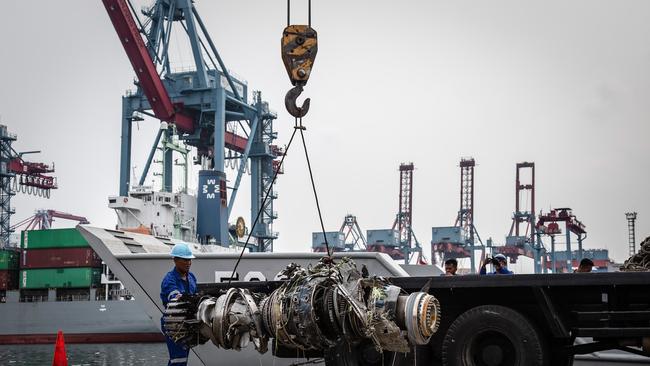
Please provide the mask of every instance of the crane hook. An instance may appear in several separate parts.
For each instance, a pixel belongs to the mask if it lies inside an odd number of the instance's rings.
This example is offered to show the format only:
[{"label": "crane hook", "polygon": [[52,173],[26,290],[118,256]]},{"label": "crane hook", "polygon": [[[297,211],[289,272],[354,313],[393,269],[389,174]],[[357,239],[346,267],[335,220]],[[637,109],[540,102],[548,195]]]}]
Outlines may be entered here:
[{"label": "crane hook", "polygon": [[310,104],[310,98],[306,98],[300,107],[297,106],[296,101],[303,91],[303,85],[297,85],[288,91],[285,97],[285,106],[288,112],[293,116],[297,118],[301,118],[305,116],[309,110]]}]

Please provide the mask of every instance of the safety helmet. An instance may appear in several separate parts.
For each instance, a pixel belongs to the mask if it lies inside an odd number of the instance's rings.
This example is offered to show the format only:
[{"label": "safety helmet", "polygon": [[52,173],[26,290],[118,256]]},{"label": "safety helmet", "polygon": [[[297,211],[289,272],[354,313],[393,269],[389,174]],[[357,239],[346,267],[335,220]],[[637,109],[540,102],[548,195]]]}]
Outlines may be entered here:
[{"label": "safety helmet", "polygon": [[494,259],[496,259],[500,261],[506,261],[507,263],[507,259],[506,256],[500,253],[496,255],[495,254]]},{"label": "safety helmet", "polygon": [[192,253],[188,245],[184,243],[176,243],[172,249],[170,254],[172,257],[176,257],[186,259],[192,259],[196,257],[192,254]]}]

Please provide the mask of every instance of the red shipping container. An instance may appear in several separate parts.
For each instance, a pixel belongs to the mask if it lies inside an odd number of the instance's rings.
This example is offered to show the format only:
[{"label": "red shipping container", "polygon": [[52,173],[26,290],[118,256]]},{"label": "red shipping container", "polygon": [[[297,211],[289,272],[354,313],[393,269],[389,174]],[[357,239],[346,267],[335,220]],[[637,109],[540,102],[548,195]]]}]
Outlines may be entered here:
[{"label": "red shipping container", "polygon": [[39,249],[23,250],[21,254],[20,269],[50,268],[83,267],[101,267],[101,260],[91,248],[53,248],[51,249]]},{"label": "red shipping container", "polygon": [[18,277],[19,271],[13,270],[0,270],[0,290],[14,290],[18,289]]}]

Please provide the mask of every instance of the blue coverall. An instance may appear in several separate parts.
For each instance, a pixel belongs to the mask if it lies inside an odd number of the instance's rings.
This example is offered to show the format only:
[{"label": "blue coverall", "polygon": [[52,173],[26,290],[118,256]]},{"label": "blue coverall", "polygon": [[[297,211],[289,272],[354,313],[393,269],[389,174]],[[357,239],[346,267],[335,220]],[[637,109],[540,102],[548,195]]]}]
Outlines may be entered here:
[{"label": "blue coverall", "polygon": [[[166,274],[161,283],[161,291],[160,295],[163,305],[166,306],[169,301],[182,294],[194,294],[197,292],[196,277],[190,272],[187,276],[187,280],[183,280],[180,273],[174,268]],[[170,358],[167,366],[186,366],[189,353],[189,349],[181,345],[174,343],[170,337],[165,336]],[[161,317],[161,327],[164,326],[163,320]]]}]

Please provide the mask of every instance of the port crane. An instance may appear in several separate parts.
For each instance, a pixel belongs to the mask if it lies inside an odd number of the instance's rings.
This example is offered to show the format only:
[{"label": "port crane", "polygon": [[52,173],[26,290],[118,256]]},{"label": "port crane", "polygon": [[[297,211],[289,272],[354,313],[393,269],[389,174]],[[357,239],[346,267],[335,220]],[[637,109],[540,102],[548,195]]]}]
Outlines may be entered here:
[{"label": "port crane", "polygon": [[[225,246],[229,245],[227,223],[245,171],[250,164],[251,184],[251,219],[261,210],[261,217],[251,229],[251,235],[258,240],[252,251],[273,251],[273,241],[278,235],[271,229],[277,216],[273,208],[273,202],[278,196],[274,193],[265,201],[263,192],[272,191],[273,175],[279,167],[278,160],[285,152],[273,143],[277,136],[272,125],[277,116],[262,99],[261,92],[254,92],[251,99],[247,83],[231,74],[218,51],[193,1],[189,0],[158,0],[140,12],[141,18],[129,0],[102,0],[105,8],[136,75],[136,90],[128,93],[122,98],[121,149],[119,195],[126,197],[134,184],[130,181],[131,171],[132,125],[147,115],[164,122],[153,143],[152,152],[146,162],[140,182],[147,176],[154,154],[161,140],[168,141],[175,137],[197,150],[196,164],[200,165],[197,205],[197,233],[201,242],[215,241]],[[170,56],[174,30],[180,32],[189,42],[193,60],[193,70],[175,71]],[[163,149],[163,191],[172,192],[174,149]],[[233,159],[240,161],[232,187],[226,187],[225,161]]]},{"label": "port crane", "polygon": [[67,220],[76,221],[80,224],[91,224],[85,217],[50,209],[43,209],[35,211],[35,214],[11,226],[13,231],[14,230],[24,226],[24,230],[43,230],[52,228],[52,224],[55,218],[58,218]]},{"label": "port crane", "polygon": [[11,224],[11,217],[16,211],[11,205],[11,199],[18,192],[48,198],[52,189],[58,189],[56,178],[49,174],[54,172],[54,164],[50,165],[44,163],[26,161],[23,156],[29,154],[39,153],[40,151],[17,152],[12,145],[17,139],[17,135],[9,132],[5,125],[0,125],[0,248],[8,247],[11,234],[14,230]]},{"label": "port crane", "polygon": [[[451,259],[470,258],[470,269],[471,273],[476,273],[475,250],[480,249],[483,257],[485,249],[474,223],[474,189],[475,175],[474,170],[476,163],[474,158],[471,157],[461,158],[460,165],[460,201],[459,210],[453,227],[436,227],[432,228],[432,240],[431,245],[433,258],[437,256],[443,261],[447,259]],[[477,240],[479,245],[476,245]]]},{"label": "port crane", "polygon": [[[550,262],[553,273],[557,273],[558,267],[570,272],[573,265],[573,253],[571,247],[571,234],[576,234],[578,246],[577,254],[577,263],[583,258],[583,242],[587,235],[586,227],[572,212],[572,208],[555,208],[546,213],[540,213],[535,229],[539,244],[541,241],[541,234],[551,237],[551,245]],[[556,259],[556,249],[555,236],[562,234],[559,224],[563,222],[565,225],[566,251],[564,263],[560,263]]]},{"label": "port crane", "polygon": [[387,254],[396,260],[404,260],[405,264],[409,264],[415,258],[417,264],[427,264],[426,259],[422,253],[422,248],[412,228],[413,186],[413,179],[414,163],[401,163],[399,169],[400,176],[399,195],[398,212],[391,228],[387,230],[368,230],[366,250],[373,252],[382,252]]}]

